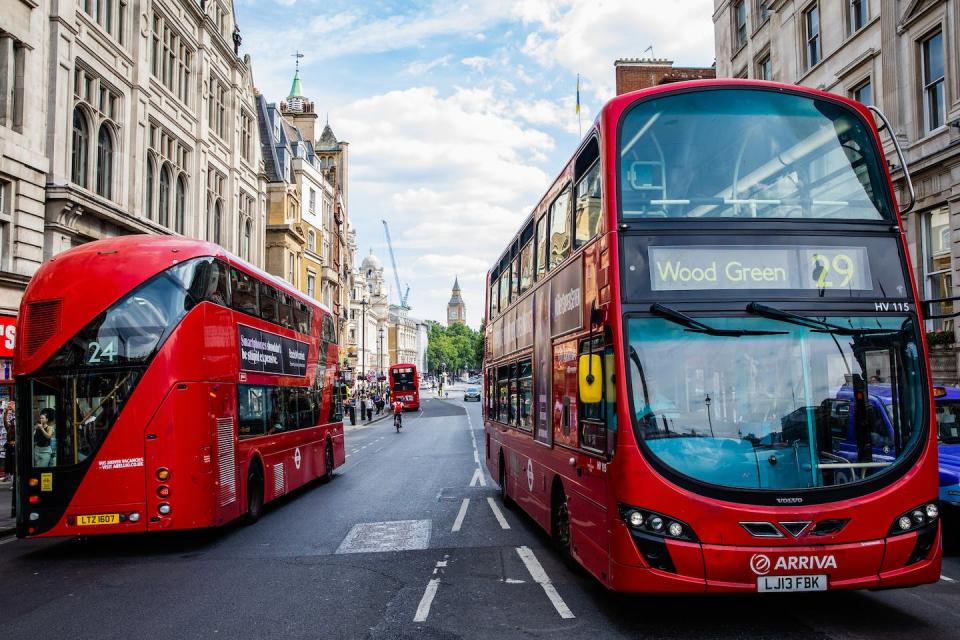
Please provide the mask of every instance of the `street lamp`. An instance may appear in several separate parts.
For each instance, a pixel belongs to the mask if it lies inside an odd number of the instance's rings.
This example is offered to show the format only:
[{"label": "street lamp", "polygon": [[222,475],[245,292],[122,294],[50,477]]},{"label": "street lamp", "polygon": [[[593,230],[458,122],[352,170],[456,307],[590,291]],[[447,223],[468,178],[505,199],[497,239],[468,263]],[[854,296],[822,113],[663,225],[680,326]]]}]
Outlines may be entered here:
[{"label": "street lamp", "polygon": [[379,368],[379,374],[382,375],[383,373],[383,347],[384,331],[383,327],[380,327],[378,332],[379,336],[378,360]]},{"label": "street lamp", "polygon": [[704,400],[707,412],[709,429],[710,429],[711,437],[714,437],[714,434],[712,426],[711,409],[710,410],[711,404],[711,399],[708,393]]}]

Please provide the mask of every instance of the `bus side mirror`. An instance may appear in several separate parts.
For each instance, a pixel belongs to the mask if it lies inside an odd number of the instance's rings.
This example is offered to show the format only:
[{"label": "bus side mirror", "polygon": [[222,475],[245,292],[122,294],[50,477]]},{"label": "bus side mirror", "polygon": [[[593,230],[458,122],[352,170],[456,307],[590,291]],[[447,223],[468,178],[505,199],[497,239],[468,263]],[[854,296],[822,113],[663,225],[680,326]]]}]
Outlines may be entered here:
[{"label": "bus side mirror", "polygon": [[602,363],[600,355],[594,354],[586,354],[579,356],[578,367],[579,395],[581,403],[588,404],[593,404],[598,403],[603,399],[602,367]]}]

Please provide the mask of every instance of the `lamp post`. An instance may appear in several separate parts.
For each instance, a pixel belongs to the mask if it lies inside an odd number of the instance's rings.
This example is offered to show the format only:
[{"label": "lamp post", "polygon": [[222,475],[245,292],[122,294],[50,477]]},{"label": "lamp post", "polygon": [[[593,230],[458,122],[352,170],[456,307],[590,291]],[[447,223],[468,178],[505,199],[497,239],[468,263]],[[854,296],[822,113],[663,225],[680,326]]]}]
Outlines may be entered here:
[{"label": "lamp post", "polygon": [[710,429],[711,437],[714,437],[714,434],[712,426],[711,409],[710,410],[711,404],[711,399],[708,393],[704,400],[707,412],[709,429]]},{"label": "lamp post", "polygon": [[379,336],[378,359],[379,371],[378,375],[383,375],[383,348],[384,330],[381,325],[378,332]]}]

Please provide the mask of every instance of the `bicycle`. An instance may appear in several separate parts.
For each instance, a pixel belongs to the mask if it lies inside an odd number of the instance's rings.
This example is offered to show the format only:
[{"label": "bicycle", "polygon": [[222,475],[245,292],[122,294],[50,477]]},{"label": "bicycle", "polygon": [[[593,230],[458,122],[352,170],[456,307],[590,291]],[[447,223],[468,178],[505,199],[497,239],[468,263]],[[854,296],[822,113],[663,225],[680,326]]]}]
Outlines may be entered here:
[{"label": "bicycle", "polygon": [[394,423],[397,433],[399,433],[402,426],[402,413],[394,413]]}]

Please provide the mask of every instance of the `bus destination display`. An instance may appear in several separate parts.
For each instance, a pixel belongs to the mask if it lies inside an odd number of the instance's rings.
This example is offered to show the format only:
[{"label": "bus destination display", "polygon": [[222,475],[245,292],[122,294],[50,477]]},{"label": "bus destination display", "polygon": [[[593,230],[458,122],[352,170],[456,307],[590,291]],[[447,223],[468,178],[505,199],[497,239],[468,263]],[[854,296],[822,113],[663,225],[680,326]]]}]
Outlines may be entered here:
[{"label": "bus destination display", "polygon": [[673,291],[717,289],[728,290],[744,289],[811,290],[829,289],[850,290],[869,290],[873,287],[866,247],[826,247],[796,246],[775,247],[747,246],[688,246],[652,246],[648,248],[651,284],[652,291]]}]

